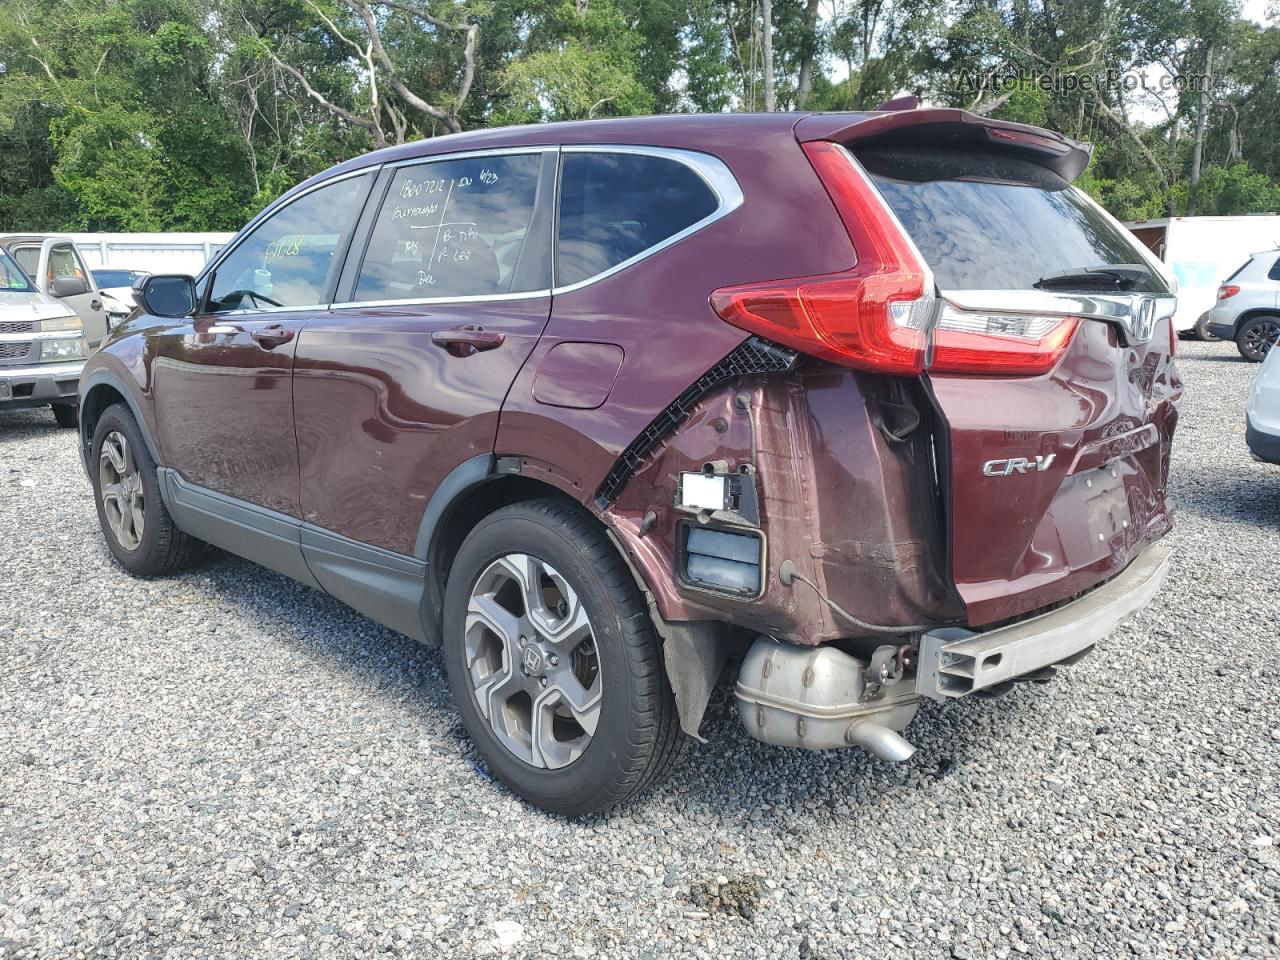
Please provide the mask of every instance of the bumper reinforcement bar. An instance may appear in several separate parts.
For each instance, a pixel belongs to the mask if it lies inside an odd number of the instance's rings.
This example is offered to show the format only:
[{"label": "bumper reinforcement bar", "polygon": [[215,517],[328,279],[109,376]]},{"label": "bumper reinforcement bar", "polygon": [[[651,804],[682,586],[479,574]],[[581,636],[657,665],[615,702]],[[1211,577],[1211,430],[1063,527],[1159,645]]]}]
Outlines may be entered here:
[{"label": "bumper reinforcement bar", "polygon": [[1077,658],[1113,630],[1123,620],[1148,604],[1164,581],[1173,551],[1170,546],[1160,543],[1150,546],[1115,578],[1065,606],[1025,621],[982,633],[959,628],[942,628],[922,634],[917,678],[917,693],[936,700],[956,698]]}]

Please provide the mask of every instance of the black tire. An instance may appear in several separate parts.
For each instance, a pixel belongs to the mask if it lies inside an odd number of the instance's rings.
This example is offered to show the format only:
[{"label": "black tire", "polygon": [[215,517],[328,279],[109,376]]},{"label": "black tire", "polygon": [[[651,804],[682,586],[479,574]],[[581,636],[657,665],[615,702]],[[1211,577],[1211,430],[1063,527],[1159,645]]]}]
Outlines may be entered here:
[{"label": "black tire", "polygon": [[[96,424],[91,448],[90,473],[100,526],[108,546],[116,560],[130,573],[139,577],[154,577],[172,574],[191,564],[202,543],[179,530],[169,514],[161,496],[156,467],[132,414],[120,403],[106,409]],[[113,433],[121,434],[127,442],[141,482],[143,519],[142,532],[137,546],[131,549],[121,543],[108,522],[101,486],[101,459],[104,440]]]},{"label": "black tire", "polygon": [[78,406],[74,404],[64,404],[61,403],[52,405],[52,410],[58,426],[64,428],[74,428],[79,425],[78,410]]},{"label": "black tire", "polygon": [[1197,321],[1194,327],[1194,332],[1195,338],[1203,342],[1213,342],[1220,339],[1209,330],[1209,313],[1205,312]]},{"label": "black tire", "polygon": [[[453,697],[473,742],[489,768],[516,793],[545,810],[572,816],[604,812],[650,788],[671,772],[679,758],[686,739],[680,729],[674,697],[664,669],[661,644],[630,571],[596,521],[574,504],[547,499],[508,505],[485,518],[468,535],[452,565],[446,590],[444,624],[444,655]],[[571,587],[590,619],[602,690],[596,729],[582,754],[564,766],[552,769],[535,766],[515,754],[501,741],[478,708],[464,647],[467,607],[479,579],[495,560],[511,554],[526,554],[552,566]]]},{"label": "black tire", "polygon": [[1280,316],[1263,315],[1251,318],[1239,326],[1235,339],[1239,353],[1243,358],[1252,362],[1261,362],[1265,357],[1280,334]]}]

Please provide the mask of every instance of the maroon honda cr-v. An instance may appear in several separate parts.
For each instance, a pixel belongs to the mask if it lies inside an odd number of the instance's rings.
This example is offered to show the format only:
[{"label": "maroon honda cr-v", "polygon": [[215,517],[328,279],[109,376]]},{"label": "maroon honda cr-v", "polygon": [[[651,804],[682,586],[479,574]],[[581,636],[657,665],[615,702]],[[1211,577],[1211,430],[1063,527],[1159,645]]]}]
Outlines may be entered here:
[{"label": "maroon honda cr-v", "polygon": [[1181,387],[1172,359],[1172,295],[1156,263],[1110,216],[1069,183],[1086,165],[1089,148],[1050,132],[940,108],[860,114],[673,116],[486,130],[385,149],[340,165],[292,190],[243,229],[198,277],[152,276],[139,288],[140,308],[87,364],[80,386],[83,453],[109,549],[127,570],[145,577],[177,571],[203,540],[333,595],[391,628],[442,648],[456,705],[489,768],[533,803],[568,814],[602,810],[654,784],[697,730],[714,684],[733,661],[740,718],[755,739],[815,750],[857,744],[890,761],[914,752],[901,734],[922,701],[1000,692],[1078,658],[1157,591],[1168,565],[1166,479]]}]

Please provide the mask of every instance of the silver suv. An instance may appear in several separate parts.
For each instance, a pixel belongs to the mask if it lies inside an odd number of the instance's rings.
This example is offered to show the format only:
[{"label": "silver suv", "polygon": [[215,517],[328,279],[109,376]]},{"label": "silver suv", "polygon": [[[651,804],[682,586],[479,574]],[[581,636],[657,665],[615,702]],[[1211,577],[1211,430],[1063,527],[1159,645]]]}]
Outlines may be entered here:
[{"label": "silver suv", "polygon": [[1254,254],[1220,285],[1217,294],[1217,302],[1208,315],[1208,330],[1216,337],[1235,341],[1241,356],[1250,361],[1261,362],[1280,335],[1280,248]]}]

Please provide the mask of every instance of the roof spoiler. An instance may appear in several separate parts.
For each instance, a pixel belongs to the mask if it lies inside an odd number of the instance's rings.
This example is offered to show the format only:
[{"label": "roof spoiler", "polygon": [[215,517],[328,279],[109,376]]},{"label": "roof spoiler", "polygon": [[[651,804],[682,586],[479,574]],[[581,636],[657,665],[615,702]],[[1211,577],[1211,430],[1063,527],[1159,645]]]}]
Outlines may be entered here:
[{"label": "roof spoiler", "polygon": [[795,133],[801,143],[824,139],[850,146],[922,146],[944,149],[952,148],[977,149],[1016,154],[1071,181],[1081,174],[1090,160],[1093,145],[1073,140],[1052,131],[1024,124],[995,120],[955,108],[932,108],[918,109],[905,105],[895,110],[895,104],[914,98],[902,98],[883,104],[887,111],[859,114],[815,114],[804,117],[796,124]]}]

